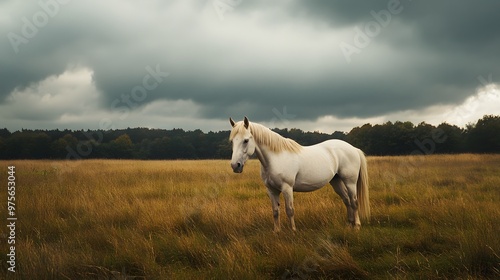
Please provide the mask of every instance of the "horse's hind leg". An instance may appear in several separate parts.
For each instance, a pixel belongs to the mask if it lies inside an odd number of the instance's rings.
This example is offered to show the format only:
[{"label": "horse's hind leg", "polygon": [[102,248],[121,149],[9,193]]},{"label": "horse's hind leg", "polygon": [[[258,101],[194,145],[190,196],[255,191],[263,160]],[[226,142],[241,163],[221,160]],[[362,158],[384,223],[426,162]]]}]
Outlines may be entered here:
[{"label": "horse's hind leg", "polygon": [[352,212],[353,222],[351,219],[352,226],[356,228],[360,228],[361,227],[361,223],[360,221],[358,208],[359,206],[357,198],[357,176],[352,176],[342,180],[344,182],[350,202],[350,206],[352,210]]},{"label": "horse's hind leg", "polygon": [[353,209],[351,206],[351,201],[349,196],[347,187],[341,179],[339,175],[336,175],[330,182],[334,190],[341,198],[345,205],[347,209],[347,217],[349,222],[353,227],[355,224],[355,214]]}]

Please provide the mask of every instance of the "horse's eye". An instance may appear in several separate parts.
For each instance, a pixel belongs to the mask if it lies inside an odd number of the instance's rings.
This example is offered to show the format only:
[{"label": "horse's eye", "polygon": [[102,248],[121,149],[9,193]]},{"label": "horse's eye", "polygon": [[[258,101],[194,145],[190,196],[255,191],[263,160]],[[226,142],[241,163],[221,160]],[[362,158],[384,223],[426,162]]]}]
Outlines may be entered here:
[{"label": "horse's eye", "polygon": [[244,141],[244,144],[247,144],[249,141],[249,139],[244,139],[243,143]]}]

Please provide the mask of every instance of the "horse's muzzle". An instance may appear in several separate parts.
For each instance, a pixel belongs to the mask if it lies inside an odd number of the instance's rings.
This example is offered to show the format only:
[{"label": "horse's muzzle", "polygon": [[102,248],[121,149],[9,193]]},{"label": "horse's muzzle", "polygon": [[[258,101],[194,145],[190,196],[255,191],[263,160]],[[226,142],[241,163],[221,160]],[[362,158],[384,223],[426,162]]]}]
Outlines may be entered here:
[{"label": "horse's muzzle", "polygon": [[243,164],[242,164],[239,162],[235,163],[231,163],[231,167],[232,167],[234,173],[242,173],[243,169]]}]

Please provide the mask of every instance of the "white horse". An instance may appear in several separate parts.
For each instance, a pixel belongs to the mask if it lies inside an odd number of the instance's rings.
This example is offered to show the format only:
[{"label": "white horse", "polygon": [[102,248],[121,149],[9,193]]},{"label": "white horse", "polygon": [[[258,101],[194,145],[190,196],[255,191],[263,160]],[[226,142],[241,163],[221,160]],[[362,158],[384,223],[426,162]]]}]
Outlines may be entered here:
[{"label": "white horse", "polygon": [[235,173],[241,173],[247,159],[255,153],[261,164],[261,175],[271,200],[274,220],[274,232],[280,231],[279,209],[279,194],[283,193],[285,200],[285,208],[293,231],[296,230],[294,219],[293,192],[308,192],[318,190],[329,182],[335,191],[342,199],[347,208],[348,222],[357,229],[361,226],[360,218],[369,219],[370,213],[367,166],[366,159],[362,151],[341,140],[330,140],[311,146],[302,146],[293,140],[284,137],[259,124],[250,122],[246,116],[244,120],[236,123],[230,118],[230,122],[233,128],[230,135],[233,147],[231,166]]}]

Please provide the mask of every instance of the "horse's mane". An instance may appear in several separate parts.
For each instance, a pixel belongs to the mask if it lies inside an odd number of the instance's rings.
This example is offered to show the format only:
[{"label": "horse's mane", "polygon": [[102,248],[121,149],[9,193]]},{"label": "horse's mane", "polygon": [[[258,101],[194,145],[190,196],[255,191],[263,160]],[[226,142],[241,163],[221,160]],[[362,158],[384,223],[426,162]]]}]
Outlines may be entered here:
[{"label": "horse's mane", "polygon": [[[278,153],[283,151],[287,151],[297,153],[302,149],[302,146],[295,141],[291,139],[284,137],[264,126],[260,124],[250,122],[249,127],[250,131],[253,136],[256,143],[267,146],[271,151]],[[237,122],[230,134],[230,140],[232,140],[236,135],[240,133],[244,133],[245,129],[243,122]]]}]

